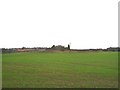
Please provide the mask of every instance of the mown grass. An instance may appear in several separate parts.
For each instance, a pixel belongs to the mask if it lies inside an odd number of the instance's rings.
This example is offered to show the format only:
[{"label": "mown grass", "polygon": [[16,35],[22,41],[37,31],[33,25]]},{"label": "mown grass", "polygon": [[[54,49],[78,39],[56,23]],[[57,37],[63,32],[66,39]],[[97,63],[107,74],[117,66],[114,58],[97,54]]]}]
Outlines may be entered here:
[{"label": "mown grass", "polygon": [[83,53],[71,52],[52,53],[48,52],[42,53],[38,53],[32,52],[34,53],[19,53],[3,54],[3,74],[2,72],[3,78],[3,88],[97,88],[101,87],[106,88],[111,88],[118,87],[118,53],[116,52],[81,52]]}]

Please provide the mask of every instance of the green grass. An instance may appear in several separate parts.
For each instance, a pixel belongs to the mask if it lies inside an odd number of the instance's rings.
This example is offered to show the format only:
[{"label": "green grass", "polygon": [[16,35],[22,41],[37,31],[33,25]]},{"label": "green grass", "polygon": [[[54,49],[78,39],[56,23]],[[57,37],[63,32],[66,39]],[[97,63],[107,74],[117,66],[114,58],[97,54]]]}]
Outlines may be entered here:
[{"label": "green grass", "polygon": [[118,53],[116,52],[83,52],[79,53],[75,52],[66,52],[52,53],[48,52],[42,53],[37,53],[33,52],[35,53],[19,53],[3,54],[3,74],[2,72],[3,78],[3,88],[97,88],[101,87],[106,88],[111,88],[118,87]]}]

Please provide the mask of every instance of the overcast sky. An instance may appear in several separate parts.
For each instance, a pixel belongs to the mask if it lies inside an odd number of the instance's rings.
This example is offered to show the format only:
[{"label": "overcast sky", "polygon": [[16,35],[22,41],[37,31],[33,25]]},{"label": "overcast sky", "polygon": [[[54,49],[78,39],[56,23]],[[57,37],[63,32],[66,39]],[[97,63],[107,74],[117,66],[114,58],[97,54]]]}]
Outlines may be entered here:
[{"label": "overcast sky", "polygon": [[53,45],[60,45],[67,46],[70,42],[71,44],[71,48],[77,48],[81,49],[90,48],[98,48],[117,47],[118,45],[118,1],[120,0],[0,0],[0,48],[11,48],[24,47],[22,46],[29,47],[50,47]]}]

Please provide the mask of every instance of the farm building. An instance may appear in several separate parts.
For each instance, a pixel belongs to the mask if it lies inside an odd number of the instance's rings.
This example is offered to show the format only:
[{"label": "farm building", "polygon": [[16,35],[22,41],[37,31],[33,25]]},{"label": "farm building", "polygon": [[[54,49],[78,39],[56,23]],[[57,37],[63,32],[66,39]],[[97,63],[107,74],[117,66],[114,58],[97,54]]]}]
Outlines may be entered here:
[{"label": "farm building", "polygon": [[58,50],[62,51],[70,49],[70,45],[67,46],[69,47],[65,47],[61,45],[57,45],[57,46],[54,45],[50,48],[53,50]]}]

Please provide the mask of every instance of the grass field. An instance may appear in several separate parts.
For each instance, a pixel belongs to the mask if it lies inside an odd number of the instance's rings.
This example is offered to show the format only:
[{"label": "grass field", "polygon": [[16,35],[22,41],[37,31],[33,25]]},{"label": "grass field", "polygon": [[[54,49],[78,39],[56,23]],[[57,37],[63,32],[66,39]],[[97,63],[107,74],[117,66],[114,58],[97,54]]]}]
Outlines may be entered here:
[{"label": "grass field", "polygon": [[118,87],[118,53],[116,52],[80,52],[82,53],[73,52],[49,53],[51,52],[41,53],[34,52],[32,53],[19,53],[3,54],[3,74],[2,72],[3,78],[3,88],[111,88]]}]

